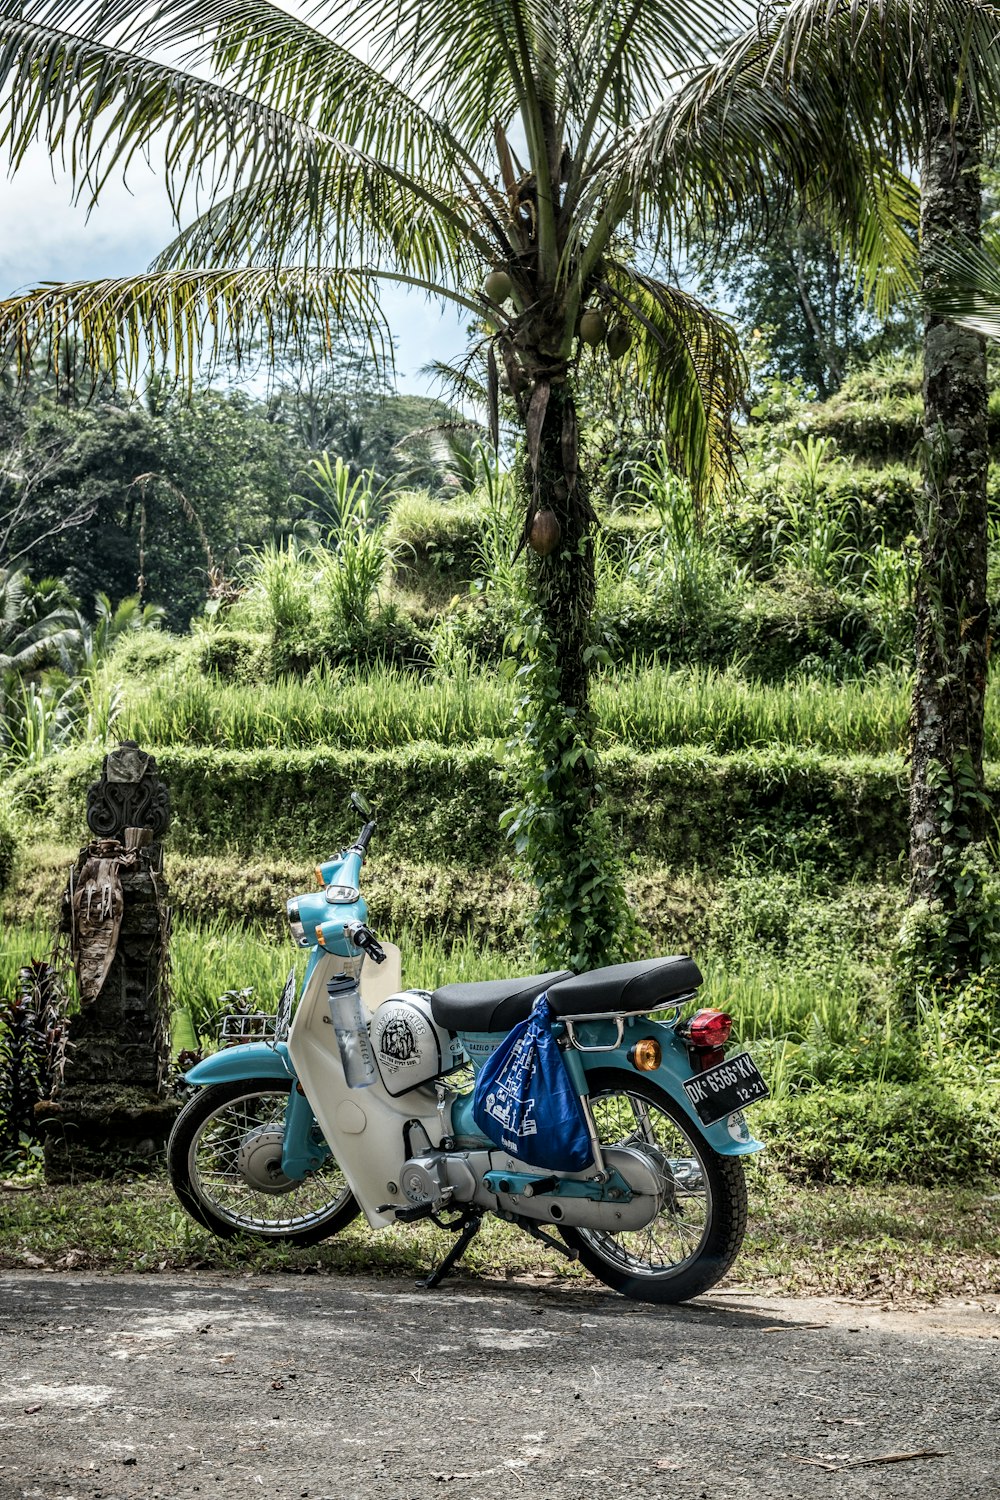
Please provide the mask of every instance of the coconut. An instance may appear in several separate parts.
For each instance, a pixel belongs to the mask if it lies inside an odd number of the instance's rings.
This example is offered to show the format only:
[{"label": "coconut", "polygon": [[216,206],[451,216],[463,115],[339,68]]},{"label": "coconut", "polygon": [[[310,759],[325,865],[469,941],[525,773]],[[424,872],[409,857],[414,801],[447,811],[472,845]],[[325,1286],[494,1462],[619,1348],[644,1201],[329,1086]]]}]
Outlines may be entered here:
[{"label": "coconut", "polygon": [[483,293],[486,298],[495,304],[500,305],[510,297],[513,288],[511,279],[507,272],[502,270],[494,270],[486,276],[483,286]]},{"label": "coconut", "polygon": [[627,324],[620,322],[612,326],[607,337],[607,346],[609,355],[616,360],[621,358],[627,353],[633,341],[633,332]]},{"label": "coconut", "polygon": [[579,337],[583,342],[592,346],[597,346],[603,341],[607,333],[607,325],[605,317],[599,309],[593,308],[587,308],[580,319],[579,330]]},{"label": "coconut", "polygon": [[531,547],[540,556],[545,557],[553,552],[561,539],[561,526],[554,512],[547,507],[537,511],[532,521],[528,539]]}]

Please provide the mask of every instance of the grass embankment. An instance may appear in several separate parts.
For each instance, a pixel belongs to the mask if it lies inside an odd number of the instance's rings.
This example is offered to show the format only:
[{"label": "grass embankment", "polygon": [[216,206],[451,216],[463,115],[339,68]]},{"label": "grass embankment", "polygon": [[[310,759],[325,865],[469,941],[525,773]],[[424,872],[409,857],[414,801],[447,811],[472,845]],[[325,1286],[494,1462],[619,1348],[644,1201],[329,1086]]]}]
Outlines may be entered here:
[{"label": "grass embankment", "polygon": [[[741,1256],[723,1287],[741,1285],[759,1292],[832,1295],[905,1305],[947,1296],[978,1297],[1000,1293],[1000,1200],[985,1192],[899,1187],[795,1188],[771,1172],[750,1168],[751,1225]],[[308,1249],[250,1248],[216,1240],[185,1216],[163,1180],[0,1192],[0,1270],[37,1269],[154,1273],[183,1269],[246,1273],[420,1275],[447,1250],[450,1237],[426,1224],[372,1232],[359,1222],[332,1240]],[[475,1280],[561,1279],[570,1287],[597,1287],[584,1272],[498,1220],[491,1220],[467,1253],[460,1274]]]}]

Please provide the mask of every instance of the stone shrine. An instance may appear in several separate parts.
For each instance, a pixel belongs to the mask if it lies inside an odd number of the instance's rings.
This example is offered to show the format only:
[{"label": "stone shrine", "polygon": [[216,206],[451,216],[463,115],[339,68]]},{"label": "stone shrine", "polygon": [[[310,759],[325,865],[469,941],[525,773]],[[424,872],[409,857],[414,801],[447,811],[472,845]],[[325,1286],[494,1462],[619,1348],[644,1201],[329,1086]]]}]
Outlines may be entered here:
[{"label": "stone shrine", "polygon": [[45,1168],[48,1181],[84,1176],[104,1176],[150,1163],[162,1150],[179,1105],[169,1092],[170,1029],[167,974],[170,913],[162,867],[162,841],[170,820],[169,791],[158,775],[155,759],[132,741],[124,741],[105,757],[100,778],[87,792],[87,820],[94,839],[80,851],[62,899],[60,927],[69,940],[82,1007],[72,1021],[62,1081],[53,1098],[38,1105],[35,1112],[45,1131]]}]

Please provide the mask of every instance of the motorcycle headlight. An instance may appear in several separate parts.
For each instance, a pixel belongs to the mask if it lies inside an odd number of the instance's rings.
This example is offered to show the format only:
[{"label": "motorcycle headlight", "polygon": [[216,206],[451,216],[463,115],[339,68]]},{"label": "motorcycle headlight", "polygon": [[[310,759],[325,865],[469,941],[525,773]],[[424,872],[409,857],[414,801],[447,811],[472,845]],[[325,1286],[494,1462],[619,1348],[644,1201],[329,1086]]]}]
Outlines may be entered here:
[{"label": "motorcycle headlight", "polygon": [[326,902],[330,904],[354,904],[360,901],[360,891],[354,886],[343,884],[331,884],[326,888],[325,895]]},{"label": "motorcycle headlight", "polygon": [[297,899],[291,899],[286,904],[286,910],[289,923],[294,937],[301,946],[305,946],[307,942],[304,926],[300,918],[299,903]]}]

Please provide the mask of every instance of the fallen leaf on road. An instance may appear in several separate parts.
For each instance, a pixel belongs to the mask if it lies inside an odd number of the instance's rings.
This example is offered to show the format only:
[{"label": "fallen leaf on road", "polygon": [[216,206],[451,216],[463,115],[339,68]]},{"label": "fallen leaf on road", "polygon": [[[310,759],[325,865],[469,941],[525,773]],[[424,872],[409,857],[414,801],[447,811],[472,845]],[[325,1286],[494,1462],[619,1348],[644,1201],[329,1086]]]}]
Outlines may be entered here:
[{"label": "fallen leaf on road", "polygon": [[894,1463],[926,1458],[948,1456],[944,1450],[909,1450],[905,1451],[852,1459],[848,1458],[838,1459],[837,1455],[829,1455],[819,1458],[788,1454],[782,1455],[786,1460],[818,1467],[834,1472],[860,1467]]},{"label": "fallen leaf on road", "polygon": [[827,1460],[795,1455],[786,1454],[782,1457],[788,1460],[807,1465],[814,1466],[833,1472],[837,1472],[849,1465],[843,1463],[833,1462]]},{"label": "fallen leaf on road", "polygon": [[796,1332],[804,1330],[828,1328],[829,1324],[823,1323],[810,1323],[806,1324],[796,1323],[770,1325],[756,1331],[763,1333],[788,1332]]},{"label": "fallen leaf on road", "polygon": [[658,1470],[667,1471],[676,1471],[686,1467],[684,1462],[665,1459],[656,1460],[654,1467]]},{"label": "fallen leaf on road", "polygon": [[947,1456],[946,1451],[942,1450],[914,1450],[910,1451],[895,1452],[859,1459],[852,1461],[851,1467],[893,1463],[925,1458]]}]

